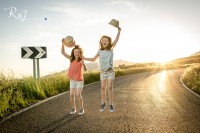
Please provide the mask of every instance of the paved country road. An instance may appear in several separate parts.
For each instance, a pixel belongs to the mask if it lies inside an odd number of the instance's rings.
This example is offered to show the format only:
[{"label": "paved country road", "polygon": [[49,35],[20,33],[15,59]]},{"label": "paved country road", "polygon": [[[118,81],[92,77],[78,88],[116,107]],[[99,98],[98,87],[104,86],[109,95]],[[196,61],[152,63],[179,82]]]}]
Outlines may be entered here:
[{"label": "paved country road", "polygon": [[0,124],[0,132],[3,133],[11,132],[22,133],[44,133],[48,132],[61,133],[78,132],[85,133],[94,133],[98,132],[103,133],[133,132],[135,133],[139,132],[144,133],[148,132],[169,133],[191,133],[189,132],[200,133],[200,98],[187,90],[183,87],[179,79],[179,78],[183,71],[181,70],[177,70],[173,71],[169,70],[170,71],[140,73],[122,77],[116,78],[114,84],[115,99],[114,97],[116,111],[113,113],[109,112],[108,107],[104,112],[100,112],[100,83],[96,83],[85,87],[83,93],[85,113],[82,117],[77,114],[73,115],[69,115],[69,93],[60,96],[43,103]]}]

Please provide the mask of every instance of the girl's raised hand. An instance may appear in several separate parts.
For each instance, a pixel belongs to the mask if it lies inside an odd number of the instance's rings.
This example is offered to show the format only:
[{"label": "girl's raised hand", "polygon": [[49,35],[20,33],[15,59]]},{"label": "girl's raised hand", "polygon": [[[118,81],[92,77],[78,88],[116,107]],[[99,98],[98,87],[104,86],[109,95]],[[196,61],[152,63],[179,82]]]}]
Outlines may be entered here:
[{"label": "girl's raised hand", "polygon": [[64,37],[62,40],[62,45],[64,45]]}]

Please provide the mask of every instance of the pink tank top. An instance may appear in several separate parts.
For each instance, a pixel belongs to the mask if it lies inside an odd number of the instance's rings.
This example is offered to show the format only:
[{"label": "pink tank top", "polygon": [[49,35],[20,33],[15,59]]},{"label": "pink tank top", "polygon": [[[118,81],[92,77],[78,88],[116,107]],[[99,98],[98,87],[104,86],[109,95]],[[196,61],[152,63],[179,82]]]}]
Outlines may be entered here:
[{"label": "pink tank top", "polygon": [[68,76],[70,79],[82,81],[83,79],[82,67],[82,63],[80,62],[74,61],[70,63],[70,66],[68,72]]}]

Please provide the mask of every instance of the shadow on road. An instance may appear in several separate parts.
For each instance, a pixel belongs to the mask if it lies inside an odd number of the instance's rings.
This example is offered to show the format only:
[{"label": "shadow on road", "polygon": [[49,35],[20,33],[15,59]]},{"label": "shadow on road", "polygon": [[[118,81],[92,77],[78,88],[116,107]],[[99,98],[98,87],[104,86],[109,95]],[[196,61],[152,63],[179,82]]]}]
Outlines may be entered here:
[{"label": "shadow on road", "polygon": [[41,133],[46,133],[46,132],[50,133],[55,131],[55,130],[60,128],[64,125],[71,123],[71,122],[79,117],[79,115],[72,115],[68,114],[63,117],[51,123],[52,124],[47,125],[41,129],[37,130],[36,133],[40,132]]}]

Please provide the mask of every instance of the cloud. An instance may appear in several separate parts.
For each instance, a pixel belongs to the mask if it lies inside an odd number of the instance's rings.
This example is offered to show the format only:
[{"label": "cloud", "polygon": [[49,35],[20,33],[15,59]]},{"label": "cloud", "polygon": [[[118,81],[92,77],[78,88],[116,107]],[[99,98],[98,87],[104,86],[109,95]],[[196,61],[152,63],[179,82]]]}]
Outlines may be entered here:
[{"label": "cloud", "polygon": [[139,9],[138,5],[135,3],[131,1],[125,0],[114,0],[116,1],[112,1],[104,4],[107,6],[113,7],[117,8],[128,9],[135,11],[138,11]]},{"label": "cloud", "polygon": [[67,21],[65,22],[78,26],[88,26],[95,25],[98,23],[102,22],[107,21],[112,18],[122,18],[142,12],[148,10],[149,8],[148,6],[144,6],[144,5],[127,0],[116,0],[114,1],[110,1],[102,3],[93,3],[87,4],[71,2],[54,2],[50,3],[50,5],[44,8],[44,10],[51,11],[54,13],[57,13],[58,16],[64,16]]},{"label": "cloud", "polygon": [[63,2],[53,2],[49,4],[51,5],[46,7],[45,6],[44,10],[51,11],[59,13],[59,14],[69,18],[81,19],[83,18],[94,17],[95,14],[92,12],[91,11],[91,7],[88,7],[84,5],[85,6],[75,3],[65,2],[61,3]]},{"label": "cloud", "polygon": [[[58,6],[60,5],[54,5],[56,6],[51,6],[48,8],[45,9],[47,10],[57,12],[63,15],[63,16],[70,17],[68,18],[73,17],[73,18],[76,17],[74,18],[79,17],[84,17],[84,15],[82,15],[87,13],[84,13],[78,9],[76,8],[69,7],[68,5],[64,5]],[[77,16],[77,14],[82,14],[79,16]]]}]

